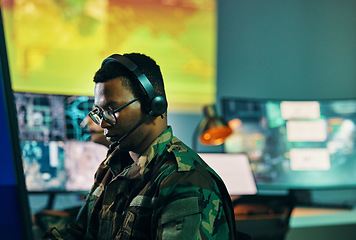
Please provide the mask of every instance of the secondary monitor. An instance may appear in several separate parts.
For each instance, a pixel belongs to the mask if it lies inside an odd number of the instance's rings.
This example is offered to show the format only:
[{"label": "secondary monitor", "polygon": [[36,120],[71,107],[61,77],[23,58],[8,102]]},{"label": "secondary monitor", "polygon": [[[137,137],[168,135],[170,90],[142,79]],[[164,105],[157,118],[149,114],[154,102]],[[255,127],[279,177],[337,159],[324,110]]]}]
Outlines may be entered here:
[{"label": "secondary monitor", "polygon": [[227,98],[222,100],[223,114],[233,129],[233,134],[226,140],[224,147],[226,152],[243,152],[248,155],[256,182],[259,189],[323,189],[356,187],[356,99],[313,100],[307,101],[295,101],[286,100]]},{"label": "secondary monitor", "polygon": [[236,154],[214,153],[199,153],[199,156],[220,176],[224,182],[230,195],[253,195],[257,193],[257,189],[256,186],[251,169],[248,157],[244,154]]},{"label": "secondary monitor", "polygon": [[21,92],[14,92],[18,120],[21,152],[26,180],[26,184],[28,191],[32,193],[53,192],[85,192],[91,189],[94,179],[94,175],[99,165],[106,158],[107,147],[90,141],[90,133],[87,127],[82,128],[81,124],[92,107],[94,102],[94,98],[90,96],[62,95]]}]

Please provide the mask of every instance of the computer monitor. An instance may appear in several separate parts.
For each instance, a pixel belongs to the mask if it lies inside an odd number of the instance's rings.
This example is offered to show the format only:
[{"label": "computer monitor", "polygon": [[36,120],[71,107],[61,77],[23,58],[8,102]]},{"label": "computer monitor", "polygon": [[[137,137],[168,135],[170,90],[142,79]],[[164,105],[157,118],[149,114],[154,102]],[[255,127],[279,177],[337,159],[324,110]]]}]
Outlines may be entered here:
[{"label": "computer monitor", "polygon": [[0,92],[0,122],[1,126],[0,131],[1,157],[0,180],[0,197],[1,201],[0,208],[0,239],[28,240],[33,238],[29,206],[25,184],[20,151],[16,114],[14,101],[9,72],[7,55],[1,11],[0,9]]},{"label": "computer monitor", "polygon": [[323,189],[356,187],[356,99],[313,100],[307,101],[262,99],[224,98],[222,102],[223,115],[229,122],[234,131],[224,144],[225,152],[246,152],[249,158],[258,189]]},{"label": "computer monitor", "polygon": [[32,141],[21,141],[21,148],[27,188],[30,193],[41,193],[78,192],[76,193],[86,192],[90,189],[94,181],[94,175],[99,165],[105,158],[108,149],[102,145],[88,141],[67,140],[65,141],[52,141],[48,142]]},{"label": "computer monitor", "polygon": [[40,142],[59,141],[72,140],[85,141],[89,139],[90,135],[87,129],[80,126],[81,123],[93,106],[94,100],[92,96],[45,94],[25,92],[14,92],[18,117],[20,138],[23,141],[36,141]]},{"label": "computer monitor", "polygon": [[219,175],[225,184],[229,194],[232,195],[253,195],[257,193],[257,189],[251,169],[250,165],[249,160],[246,154],[237,154],[215,153],[199,153],[199,156]]},{"label": "computer monitor", "polygon": [[105,159],[107,147],[90,141],[90,134],[89,130],[81,125],[87,114],[92,108],[95,99],[91,96],[63,95],[33,93],[25,92],[14,92],[19,125],[20,144],[28,192],[35,193],[40,193],[47,192],[51,193],[66,192],[87,192],[92,186],[94,179],[94,175],[101,161]]}]

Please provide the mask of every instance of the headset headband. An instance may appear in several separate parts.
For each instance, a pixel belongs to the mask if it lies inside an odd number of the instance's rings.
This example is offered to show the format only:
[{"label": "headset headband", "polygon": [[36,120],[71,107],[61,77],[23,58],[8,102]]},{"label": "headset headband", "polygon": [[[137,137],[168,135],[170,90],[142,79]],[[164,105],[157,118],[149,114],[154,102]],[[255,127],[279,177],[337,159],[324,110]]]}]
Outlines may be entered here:
[{"label": "headset headband", "polygon": [[117,62],[119,63],[134,74],[138,80],[148,98],[148,114],[152,116],[159,116],[163,114],[166,110],[167,108],[167,102],[165,98],[157,93],[154,89],[151,83],[145,74],[143,74],[136,64],[128,58],[124,56],[117,54],[116,53],[113,57],[109,57],[103,60],[101,67],[103,67],[106,63],[111,62]]}]

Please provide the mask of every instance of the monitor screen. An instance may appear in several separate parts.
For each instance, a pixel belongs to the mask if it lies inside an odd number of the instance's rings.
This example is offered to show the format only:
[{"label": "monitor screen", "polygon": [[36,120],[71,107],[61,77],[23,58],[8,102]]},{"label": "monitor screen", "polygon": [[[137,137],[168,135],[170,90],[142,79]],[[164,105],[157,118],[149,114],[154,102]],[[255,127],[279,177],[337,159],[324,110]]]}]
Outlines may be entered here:
[{"label": "monitor screen", "polygon": [[91,142],[89,130],[81,125],[87,114],[92,108],[94,101],[93,97],[85,96],[57,95],[22,92],[14,92],[19,126],[20,143],[27,188],[31,192],[77,192],[88,191],[93,183],[94,175],[100,163],[105,158],[107,150],[105,146]]},{"label": "monitor screen", "polygon": [[228,191],[230,195],[253,195],[257,193],[257,190],[247,155],[243,154],[236,154],[214,153],[199,153],[199,156],[219,175],[225,184]]},{"label": "monitor screen", "polygon": [[258,189],[308,189],[356,187],[356,125],[356,99],[344,100],[294,101],[247,99],[231,98],[222,100],[223,115],[233,129],[233,133],[224,144],[225,152],[244,152],[248,154]]}]

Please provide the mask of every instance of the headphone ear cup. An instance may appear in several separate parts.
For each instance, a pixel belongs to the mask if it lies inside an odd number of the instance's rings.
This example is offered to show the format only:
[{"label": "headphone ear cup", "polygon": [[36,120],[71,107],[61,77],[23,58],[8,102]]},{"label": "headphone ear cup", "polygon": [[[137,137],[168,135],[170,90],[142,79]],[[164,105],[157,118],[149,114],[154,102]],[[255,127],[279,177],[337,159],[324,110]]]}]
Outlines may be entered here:
[{"label": "headphone ear cup", "polygon": [[163,96],[159,95],[157,96],[155,96],[151,101],[151,108],[149,114],[151,116],[157,117],[161,115],[166,112],[167,108],[167,104],[168,105],[166,100]]}]

